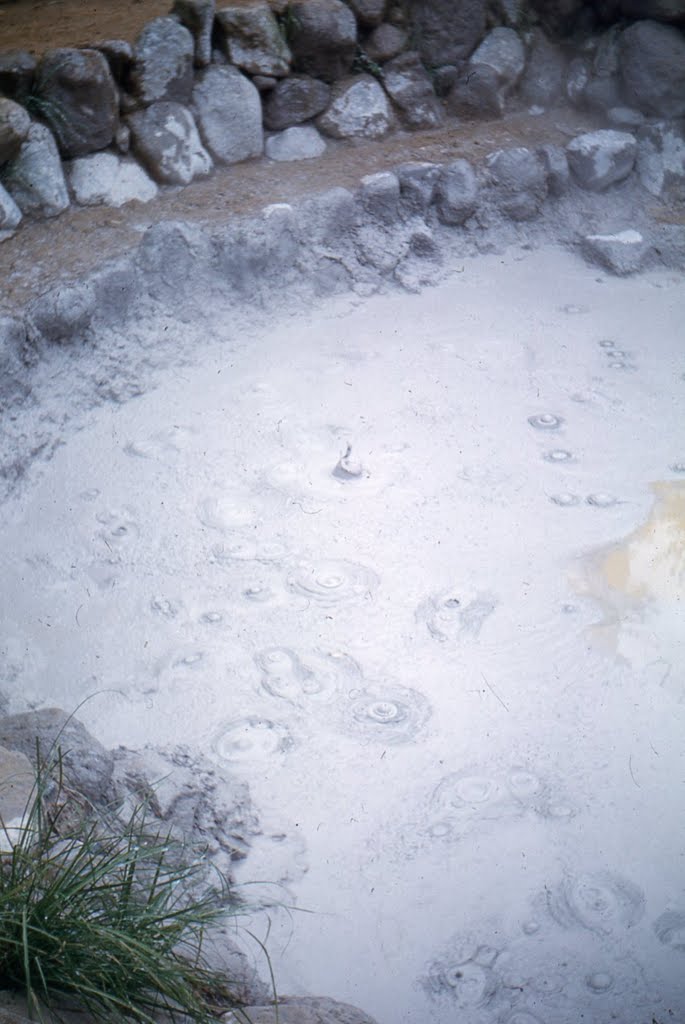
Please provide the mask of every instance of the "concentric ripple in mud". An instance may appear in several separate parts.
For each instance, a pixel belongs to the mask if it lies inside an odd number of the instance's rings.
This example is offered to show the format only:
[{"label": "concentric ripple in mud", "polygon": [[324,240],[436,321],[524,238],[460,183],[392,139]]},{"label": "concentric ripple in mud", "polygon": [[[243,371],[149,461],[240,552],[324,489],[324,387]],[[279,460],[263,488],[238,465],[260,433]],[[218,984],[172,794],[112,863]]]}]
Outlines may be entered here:
[{"label": "concentric ripple in mud", "polygon": [[261,670],[261,688],[270,695],[283,700],[299,708],[309,707],[328,702],[335,696],[338,684],[336,674],[330,659],[320,658],[315,664],[303,661],[293,649],[286,647],[271,647],[259,651],[255,656],[255,661]]},{"label": "concentric ripple in mud", "polygon": [[344,560],[323,560],[321,561],[303,561],[287,575],[287,586],[292,592],[325,607],[368,599],[373,595],[380,582],[378,575],[371,569],[365,566]]},{"label": "concentric ripple in mud", "polygon": [[429,702],[423,695],[412,689],[394,685],[375,687],[356,694],[343,714],[346,731],[365,740],[380,742],[386,744],[400,744],[410,742],[417,737],[430,717],[431,709]]},{"label": "concentric ripple in mud", "polygon": [[433,595],[420,604],[416,611],[416,621],[425,623],[430,634],[439,642],[454,641],[470,637],[474,638],[478,636],[484,623],[497,606],[497,599],[489,593],[468,592],[458,588],[454,588]]},{"label": "concentric ripple in mud", "polygon": [[286,725],[258,716],[249,716],[229,722],[223,726],[213,744],[213,748],[216,754],[222,761],[233,763],[263,762],[275,755],[287,752],[294,744]]},{"label": "concentric ripple in mud", "polygon": [[592,874],[568,875],[554,888],[547,890],[546,899],[547,909],[556,922],[566,928],[581,927],[600,934],[610,934],[633,926],[642,918],[645,908],[645,898],[641,889],[629,880],[616,873],[605,871]]}]

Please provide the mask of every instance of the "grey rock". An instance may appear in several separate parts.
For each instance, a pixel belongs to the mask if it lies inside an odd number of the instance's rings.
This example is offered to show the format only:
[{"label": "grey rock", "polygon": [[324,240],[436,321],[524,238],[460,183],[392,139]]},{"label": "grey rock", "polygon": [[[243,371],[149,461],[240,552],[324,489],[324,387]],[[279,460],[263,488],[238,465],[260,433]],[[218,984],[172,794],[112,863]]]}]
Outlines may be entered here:
[{"label": "grey rock", "polygon": [[326,83],[310,77],[293,75],[278,82],[263,103],[263,112],[264,124],[268,129],[276,131],[307,121],[324,111],[330,101],[331,89]]},{"label": "grey rock", "polygon": [[131,130],[131,149],[154,179],[163,184],[188,184],[197,176],[208,174],[212,167],[212,159],[202,145],[193,116],[185,107],[173,102],[159,102],[130,115],[128,123]]},{"label": "grey rock", "polygon": [[415,129],[439,127],[444,121],[444,110],[434,91],[430,77],[425,70],[417,53],[407,52],[387,63],[383,68],[382,83],[387,93],[398,111],[401,122],[408,128]]},{"label": "grey rock", "polygon": [[632,134],[611,129],[606,129],[580,135],[570,142],[566,148],[566,152],[570,168],[575,180],[582,188],[592,191],[602,191],[611,185],[625,179],[631,172],[635,162],[637,150],[637,141]]},{"label": "grey rock", "polygon": [[194,39],[194,60],[195,66],[200,68],[208,66],[211,60],[212,42],[212,33],[215,11],[215,0],[175,0],[171,11],[191,33]]},{"label": "grey rock", "polygon": [[381,63],[390,60],[404,50],[408,41],[408,34],[403,29],[388,23],[382,23],[376,27],[366,40],[364,48],[369,59]]},{"label": "grey rock", "polygon": [[652,195],[659,196],[664,195],[677,201],[685,201],[685,120],[647,124],[638,131],[637,172],[641,183]]},{"label": "grey rock", "polygon": [[336,248],[349,236],[357,221],[357,208],[352,194],[344,188],[334,188],[307,199],[297,206],[297,218],[301,236],[312,246]]},{"label": "grey rock", "polygon": [[366,28],[371,28],[379,25],[382,21],[385,14],[386,4],[386,0],[346,0],[356,16],[358,24]]},{"label": "grey rock", "polygon": [[402,287],[411,292],[419,292],[422,288],[435,284],[441,266],[443,262],[441,250],[428,226],[418,222],[409,235],[407,253],[400,261],[394,271],[394,277]]},{"label": "grey rock", "polygon": [[145,106],[159,101],[188,102],[192,92],[195,43],[190,31],[173,18],[161,17],[150,21],[139,35],[134,48],[134,65],[131,75],[131,91],[141,105]]},{"label": "grey rock", "polygon": [[98,325],[121,325],[123,319],[132,314],[142,289],[140,278],[132,258],[127,256],[105,264],[98,269],[90,278],[95,294],[95,320]]},{"label": "grey rock", "polygon": [[448,225],[462,225],[475,212],[478,195],[478,182],[474,169],[468,161],[460,158],[442,167],[435,186],[435,204],[438,217],[441,222]]},{"label": "grey rock", "polygon": [[583,238],[581,246],[583,253],[589,261],[600,265],[619,276],[625,276],[636,272],[643,266],[651,248],[639,231],[632,229],[627,229],[615,234],[607,235],[588,235]]},{"label": "grey rock", "polygon": [[452,65],[443,65],[432,70],[433,85],[436,93],[440,98],[446,97],[455,84],[460,78],[463,68],[462,66]]},{"label": "grey rock", "polygon": [[595,51],[590,64],[588,78],[582,90],[582,103],[587,107],[605,114],[608,110],[621,104],[622,100],[622,85],[619,74],[619,43],[620,29],[615,26],[602,34],[595,42]]},{"label": "grey rock", "polygon": [[317,125],[323,133],[338,138],[362,137],[367,138],[380,138],[389,132],[393,122],[392,113],[385,93],[377,81],[369,75],[359,75],[337,81],[332,90],[330,105],[324,114],[317,119]]},{"label": "grey rock", "polygon": [[99,806],[109,803],[113,798],[112,779],[114,756],[77,720],[59,708],[49,708],[10,716],[0,719],[0,745],[9,750],[20,751],[36,766],[36,744],[38,740],[40,757],[44,759],[57,753],[57,747],[61,749],[66,785],[74,789]]},{"label": "grey rock", "polygon": [[265,75],[255,75],[250,78],[255,86],[262,95],[270,92],[273,90],[280,80],[274,77]]},{"label": "grey rock", "polygon": [[685,24],[685,0],[621,0],[620,7],[621,13],[626,17],[634,19],[654,19],[659,21]]},{"label": "grey rock", "polygon": [[641,21],[633,24],[622,33],[619,46],[620,60],[620,72],[626,98],[630,104],[644,112],[658,117],[677,118],[685,115],[685,35],[674,26],[662,24],[654,21]]},{"label": "grey rock", "polygon": [[520,95],[525,103],[545,107],[554,107],[562,99],[567,67],[567,59],[561,47],[551,42],[540,29],[532,31],[525,70],[520,83]]},{"label": "grey rock", "polygon": [[31,90],[35,71],[37,64],[36,59],[27,51],[16,49],[14,50],[0,51],[0,94],[23,104]]},{"label": "grey rock", "polygon": [[436,184],[441,172],[440,165],[428,162],[409,162],[394,169],[400,183],[400,201],[402,209],[410,214],[424,215],[433,202]]},{"label": "grey rock", "polygon": [[546,171],[549,194],[556,197],[564,194],[568,189],[570,182],[570,172],[566,153],[561,147],[551,144],[544,144],[536,149]]},{"label": "grey rock", "polygon": [[291,53],[274,16],[266,0],[254,0],[247,4],[233,4],[218,11],[216,17],[217,33],[220,43],[230,62],[248,73],[278,77],[287,75],[290,67]]},{"label": "grey rock", "polygon": [[134,60],[132,44],[125,40],[114,39],[100,41],[93,43],[91,48],[103,54],[108,63],[114,81],[122,88],[126,88]]},{"label": "grey rock", "polygon": [[609,77],[591,76],[583,91],[582,104],[589,109],[606,115],[609,109],[619,106],[622,101],[621,83],[617,76]]},{"label": "grey rock", "polygon": [[2,182],[24,215],[54,216],[64,211],[69,205],[69,198],[61,162],[55,141],[49,129],[45,125],[32,123],[17,157],[5,165],[2,172]]},{"label": "grey rock", "polygon": [[273,298],[274,289],[286,289],[299,282],[300,275],[297,264],[300,253],[300,240],[293,208],[288,204],[272,204],[257,217],[236,219],[227,224],[215,241],[213,267],[221,280],[240,300],[256,307],[263,306]]},{"label": "grey rock", "polygon": [[[27,342],[27,330],[24,320],[15,316],[0,314],[0,410],[6,409],[16,401],[22,401],[30,391],[27,376],[27,369],[24,363],[24,353]],[[3,230],[0,225],[0,235]]]},{"label": "grey rock", "polygon": [[0,240],[8,238],[18,226],[22,219],[22,214],[20,209],[6,189],[0,183]]},{"label": "grey rock", "polygon": [[215,927],[204,935],[202,946],[203,957],[209,969],[219,972],[230,981],[231,991],[243,1005],[268,1003],[273,994],[271,988],[261,981],[254,967],[245,953],[240,950],[231,937],[232,933],[228,926],[220,929]]},{"label": "grey rock", "polygon": [[30,304],[29,317],[32,328],[31,336],[34,342],[41,340],[50,344],[66,345],[82,341],[88,334],[95,310],[95,291],[89,282],[55,286]]},{"label": "grey rock", "polygon": [[357,26],[355,17],[351,9],[339,0],[293,0],[288,8],[295,25],[289,41],[293,56],[294,69],[330,82],[342,77],[350,70],[355,56],[357,43]]},{"label": "grey rock", "polygon": [[459,115],[473,115],[485,118],[498,118],[504,115],[507,97],[501,87],[499,76],[495,69],[486,64],[467,69],[455,82],[446,97],[446,106],[451,113]]},{"label": "grey rock", "polygon": [[326,143],[317,130],[313,125],[303,125],[288,128],[277,134],[266,139],[265,152],[268,158],[278,161],[290,161],[315,158],[323,154],[326,149]]},{"label": "grey rock", "polygon": [[216,160],[225,163],[234,163],[261,155],[263,149],[262,108],[258,90],[236,67],[211,67],[199,74],[192,96],[192,104],[201,136],[208,150]]},{"label": "grey rock", "polygon": [[293,1024],[376,1024],[375,1020],[360,1010],[351,1005],[320,997],[285,997],[279,997],[278,1006],[251,1006],[239,1011],[230,1011],[224,1018],[228,1024],[238,1024],[246,1017],[254,1024]]},{"label": "grey rock", "polygon": [[130,150],[131,136],[129,125],[121,123],[115,135],[114,143],[119,153],[123,155],[128,154]]},{"label": "grey rock", "polygon": [[584,5],[584,0],[531,0],[531,6],[537,15],[544,30],[555,37],[566,37],[573,31]]},{"label": "grey rock", "polygon": [[357,194],[360,205],[366,220],[387,225],[394,225],[398,219],[400,192],[400,185],[398,177],[393,172],[379,172],[362,178]]},{"label": "grey rock", "polygon": [[412,30],[418,50],[426,63],[431,66],[450,64],[469,56],[483,36],[486,26],[487,0],[411,0],[410,11]]},{"label": "grey rock", "polygon": [[33,90],[34,101],[40,112],[41,117],[51,129],[63,157],[72,158],[102,149],[111,143],[118,125],[119,105],[117,89],[105,57],[97,50],[51,49],[43,56],[36,73]]},{"label": "grey rock", "polygon": [[31,120],[26,110],[19,104],[10,99],[0,96],[0,165],[17,156],[21,147],[28,134]]},{"label": "grey rock", "polygon": [[585,90],[590,80],[590,66],[588,61],[581,57],[575,57],[569,64],[567,71],[565,85],[565,92],[569,102],[576,106],[581,106],[584,98]]},{"label": "grey rock", "polygon": [[525,66],[525,50],[522,42],[516,31],[507,27],[498,27],[490,31],[483,41],[471,56],[469,62],[469,70],[485,65],[493,69],[497,73],[500,88],[505,96],[511,93],[522,74]]},{"label": "grey rock", "polygon": [[521,221],[530,219],[538,214],[547,195],[548,190],[546,166],[536,153],[524,147],[514,147],[493,152],[486,158],[486,167],[499,209],[514,221]]},{"label": "grey rock", "polygon": [[642,113],[631,108],[623,106],[615,106],[607,110],[606,114],[608,122],[614,127],[631,130],[639,127],[644,123],[645,117]]},{"label": "grey rock", "polygon": [[0,745],[0,823],[0,852],[11,852],[14,845],[22,836],[21,828],[25,821],[25,813],[31,804],[35,789],[36,776],[33,767],[25,754],[18,751],[10,751]]},{"label": "grey rock", "polygon": [[166,308],[189,310],[194,314],[194,294],[201,294],[210,257],[206,233],[194,231],[188,223],[164,221],[152,225],[145,233],[136,256],[137,270],[144,292]]},{"label": "grey rock", "polygon": [[66,168],[68,181],[76,202],[81,205],[98,205],[102,204],[117,207],[134,200],[146,203],[158,194],[158,187],[135,161],[122,159],[115,154],[107,152],[94,154],[74,160]]}]

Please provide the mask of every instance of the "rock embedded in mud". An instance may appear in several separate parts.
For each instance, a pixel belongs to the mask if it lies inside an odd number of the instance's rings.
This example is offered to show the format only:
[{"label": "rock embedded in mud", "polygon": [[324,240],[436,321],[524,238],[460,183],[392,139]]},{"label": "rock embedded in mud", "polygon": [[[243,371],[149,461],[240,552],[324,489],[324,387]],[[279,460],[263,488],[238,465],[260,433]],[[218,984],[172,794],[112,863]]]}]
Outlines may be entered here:
[{"label": "rock embedded in mud", "polygon": [[0,96],[0,165],[12,159],[17,156],[23,142],[26,138],[31,124],[31,119],[24,107],[10,99]]},{"label": "rock embedded in mud", "polygon": [[317,130],[313,125],[301,125],[288,128],[266,139],[265,154],[270,159],[278,161],[291,161],[303,159],[312,159],[320,156],[326,151],[326,143]]},{"label": "rock embedded in mud", "polygon": [[195,177],[208,174],[212,167],[212,160],[202,144],[192,114],[180,104],[171,102],[159,102],[132,114],[127,121],[131,130],[131,145],[133,151],[156,181],[165,184],[189,184]]},{"label": "rock embedded in mud", "polygon": [[496,151],[487,157],[486,165],[495,194],[495,200],[500,210],[513,220],[520,221],[531,219],[539,213],[548,191],[547,171],[543,162],[535,152],[524,147],[515,147]]},{"label": "rock embedded in mud", "polygon": [[69,198],[57,146],[49,127],[33,122],[17,156],[3,167],[1,177],[2,183],[23,214],[31,214],[51,217],[63,212],[69,205]]},{"label": "rock embedded in mud", "polygon": [[647,114],[659,117],[675,118],[685,116],[685,35],[675,27],[648,20],[634,23],[621,34],[619,46],[620,72],[627,101]]},{"label": "rock embedded in mud", "polygon": [[23,753],[36,766],[37,753],[42,761],[55,757],[60,749],[64,766],[67,785],[100,806],[109,804],[114,796],[112,782],[114,759],[113,754],[91,735],[82,723],[58,708],[47,708],[41,710],[17,714],[0,719],[0,746]]},{"label": "rock embedded in mud", "polygon": [[440,165],[429,162],[410,162],[401,165],[395,169],[400,185],[400,200],[402,208],[408,213],[423,215],[429,208],[433,200],[436,184],[441,172]]},{"label": "rock embedded in mud", "polygon": [[385,93],[377,81],[369,75],[360,75],[340,80],[335,84],[332,90],[330,105],[324,114],[317,119],[317,125],[323,133],[335,138],[381,138],[389,132],[393,123],[392,111]]},{"label": "rock embedded in mud", "polygon": [[313,118],[325,110],[330,100],[331,93],[330,86],[318,79],[302,75],[293,75],[279,81],[270,92],[263,105],[264,124],[267,129],[277,131],[296,125]]},{"label": "rock embedded in mud", "polygon": [[680,200],[685,199],[685,120],[653,123],[640,128],[638,135],[637,172],[642,185],[652,194],[658,196],[665,195]]},{"label": "rock embedded in mud", "polygon": [[247,5],[233,4],[218,11],[216,16],[217,36],[219,44],[231,63],[248,73],[278,77],[287,75],[290,67],[291,53],[268,3],[264,0],[258,0]]},{"label": "rock embedded in mud", "polygon": [[32,96],[41,118],[51,128],[63,157],[72,158],[102,149],[111,143],[119,122],[119,103],[117,89],[106,59],[98,50],[61,48],[47,51],[39,64],[35,78]]},{"label": "rock embedded in mud", "polygon": [[611,185],[623,180],[630,174],[634,166],[637,152],[637,141],[632,134],[609,129],[604,129],[580,135],[573,139],[565,149],[571,171],[576,181],[582,188],[592,191],[603,191]]},{"label": "rock embedded in mud", "polygon": [[426,71],[417,53],[409,51],[391,60],[384,66],[382,78],[383,86],[397,109],[401,121],[408,128],[414,130],[439,127],[444,121],[444,110],[434,91],[430,77]]},{"label": "rock embedded in mud", "polygon": [[542,162],[547,174],[547,183],[549,194],[556,197],[562,195],[568,190],[570,179],[570,173],[566,153],[561,147],[551,144],[545,144],[537,148],[537,153]]},{"label": "rock embedded in mud", "polygon": [[195,49],[194,38],[188,30],[172,17],[159,17],[148,23],[139,35],[134,48],[134,66],[131,73],[131,92],[142,106],[146,106],[161,101],[171,101],[179,103],[188,103],[193,87],[193,69]]},{"label": "rock embedded in mud", "polygon": [[252,1024],[313,1024],[378,1024],[375,1020],[361,1010],[349,1004],[322,997],[297,997],[281,996],[278,1001],[278,1005],[250,1006],[237,1011],[229,1011],[224,1018],[227,1024],[237,1024],[248,1018]]},{"label": "rock embedded in mud", "polygon": [[228,66],[209,68],[200,74],[192,94],[192,104],[202,140],[214,159],[223,163],[233,163],[261,155],[263,148],[262,113],[259,92],[249,79],[236,68]]},{"label": "rock embedded in mud", "polygon": [[340,0],[295,0],[288,6],[294,27],[289,39],[294,69],[329,82],[335,81],[350,71],[356,53],[357,39],[357,24],[352,10]]},{"label": "rock embedded in mud", "polygon": [[583,254],[593,262],[599,264],[618,276],[626,276],[636,272],[642,268],[651,247],[645,240],[640,232],[634,229],[628,229],[614,234],[594,235],[588,235],[583,238],[582,245]]},{"label": "rock embedded in mud", "polygon": [[460,158],[442,167],[435,186],[435,204],[439,220],[446,225],[461,225],[475,212],[478,193],[478,183],[475,171],[469,162]]}]

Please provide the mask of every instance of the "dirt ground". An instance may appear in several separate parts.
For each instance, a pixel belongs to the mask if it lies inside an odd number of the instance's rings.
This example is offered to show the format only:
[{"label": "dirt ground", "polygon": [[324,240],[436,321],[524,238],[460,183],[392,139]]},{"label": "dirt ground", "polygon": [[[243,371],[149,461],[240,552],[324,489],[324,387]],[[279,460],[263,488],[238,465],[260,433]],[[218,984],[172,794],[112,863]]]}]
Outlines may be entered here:
[{"label": "dirt ground", "polygon": [[0,0],[0,49],[25,49],[37,56],[50,47],[86,45],[99,40],[116,38],[133,41],[147,22],[153,18],[168,13],[171,7],[171,0]]}]

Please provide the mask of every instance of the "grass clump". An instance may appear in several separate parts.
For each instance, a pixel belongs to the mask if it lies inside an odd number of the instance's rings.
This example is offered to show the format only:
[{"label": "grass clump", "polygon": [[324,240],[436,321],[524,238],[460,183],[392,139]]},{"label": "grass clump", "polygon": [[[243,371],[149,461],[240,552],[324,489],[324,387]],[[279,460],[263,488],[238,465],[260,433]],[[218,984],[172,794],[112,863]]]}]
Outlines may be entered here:
[{"label": "grass clump", "polygon": [[183,1015],[205,1024],[238,1002],[225,975],[208,967],[201,950],[207,928],[239,910],[226,881],[209,888],[202,861],[187,862],[178,843],[148,825],[144,806],[135,810],[127,821],[89,811],[74,816],[74,796],[65,786],[59,754],[50,765],[42,762],[20,827],[10,829],[0,822],[0,838],[7,851],[0,853],[0,986],[26,997],[31,1018],[42,1020],[45,1010],[83,1009],[99,1021],[157,1024],[158,1014]]}]

